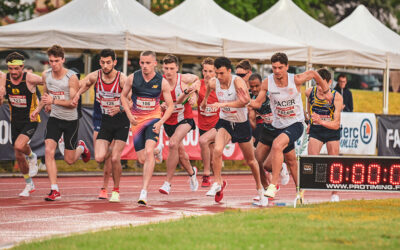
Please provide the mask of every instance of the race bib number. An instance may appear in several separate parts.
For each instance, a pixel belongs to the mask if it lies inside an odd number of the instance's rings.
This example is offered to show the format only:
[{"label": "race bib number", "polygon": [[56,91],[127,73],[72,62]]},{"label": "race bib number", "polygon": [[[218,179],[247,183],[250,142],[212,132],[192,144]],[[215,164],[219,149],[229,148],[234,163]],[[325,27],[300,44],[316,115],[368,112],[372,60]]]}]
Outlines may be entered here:
[{"label": "race bib number", "polygon": [[155,98],[151,98],[137,97],[137,108],[141,110],[151,111],[155,109],[156,105],[156,100]]},{"label": "race bib number", "polygon": [[264,123],[269,124],[271,124],[273,120],[273,114],[271,113],[266,114],[260,115],[264,122]]},{"label": "race bib number", "polygon": [[120,104],[119,98],[104,98],[103,96],[100,103],[103,110],[103,113],[108,114],[109,114],[113,111],[111,110],[116,107],[119,108]]},{"label": "race bib number", "polygon": [[50,90],[50,94],[54,100],[66,100],[65,93],[62,91],[55,92],[51,91]]},{"label": "race bib number", "polygon": [[174,109],[173,113],[178,113],[183,111],[184,109],[184,105],[182,104],[176,104],[174,105]]},{"label": "race bib number", "polygon": [[27,107],[27,103],[26,96],[22,95],[9,95],[9,99],[10,103],[13,107],[21,108],[25,108]]},{"label": "race bib number", "polygon": [[324,121],[328,121],[328,122],[333,120],[331,119],[330,115],[319,115],[320,119],[320,120]]},{"label": "race bib number", "polygon": [[290,106],[288,107],[278,107],[276,108],[277,114],[280,117],[289,118],[287,117],[292,117],[296,116],[294,109],[294,106]]},{"label": "race bib number", "polygon": [[218,114],[218,108],[214,107],[206,106],[206,108],[205,109],[201,108],[200,109],[200,114],[204,116],[214,116]]},{"label": "race bib number", "polygon": [[230,119],[236,119],[237,115],[237,110],[234,108],[229,107],[226,107],[222,108],[222,111],[225,116]]}]

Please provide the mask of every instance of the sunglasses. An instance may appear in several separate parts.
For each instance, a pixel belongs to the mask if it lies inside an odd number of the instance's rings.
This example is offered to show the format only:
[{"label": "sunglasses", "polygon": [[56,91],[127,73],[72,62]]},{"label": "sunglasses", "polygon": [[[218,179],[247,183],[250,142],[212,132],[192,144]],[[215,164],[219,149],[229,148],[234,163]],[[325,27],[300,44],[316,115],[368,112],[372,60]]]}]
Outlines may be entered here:
[{"label": "sunglasses", "polygon": [[246,73],[237,73],[236,75],[242,78],[246,76],[248,74]]}]

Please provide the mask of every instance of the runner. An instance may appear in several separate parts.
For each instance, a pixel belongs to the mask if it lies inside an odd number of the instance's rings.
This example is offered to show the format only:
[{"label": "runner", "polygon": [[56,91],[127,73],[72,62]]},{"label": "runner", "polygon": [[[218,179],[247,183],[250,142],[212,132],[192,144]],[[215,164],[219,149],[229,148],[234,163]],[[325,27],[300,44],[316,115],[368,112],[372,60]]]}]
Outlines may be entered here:
[{"label": "runner", "polygon": [[[274,198],[277,191],[277,187],[284,157],[284,150],[292,147],[297,139],[301,137],[303,130],[304,115],[301,97],[300,86],[307,81],[314,78],[321,87],[324,94],[329,101],[332,97],[327,84],[322,79],[316,71],[308,71],[297,75],[289,74],[287,71],[289,66],[286,54],[277,52],[271,58],[273,74],[269,75],[263,82],[258,97],[250,102],[250,106],[255,109],[260,108],[266,97],[267,92],[270,99],[271,108],[273,115],[272,125],[276,130],[276,137],[273,142],[270,153],[267,158],[266,163],[267,168],[272,167],[272,181],[264,195],[268,197]],[[296,186],[297,188],[297,164],[295,152],[292,150],[285,155],[285,159],[288,164]],[[249,96],[239,88],[238,95],[243,102],[249,101]],[[293,165],[288,163],[293,161]]]},{"label": "runner", "polygon": [[249,89],[250,89],[249,80],[250,75],[251,77],[252,71],[252,65],[250,61],[251,60],[245,59],[243,60],[241,60],[236,66],[236,75],[241,77],[245,82],[248,88]]},{"label": "runner", "polygon": [[65,162],[71,165],[77,161],[81,155],[83,161],[86,162],[90,160],[90,152],[85,143],[81,139],[77,147],[77,141],[79,125],[78,112],[77,105],[72,102],[73,98],[79,89],[79,82],[75,72],[64,68],[63,63],[65,62],[64,53],[64,49],[58,45],[54,45],[46,51],[48,53],[50,69],[45,71],[42,75],[44,86],[44,92],[40,103],[36,110],[32,112],[31,119],[37,116],[42,108],[46,105],[51,104],[51,109],[50,116],[47,123],[45,137],[45,151],[46,165],[51,185],[51,190],[49,194],[45,199],[47,201],[54,201],[62,198],[57,183],[57,169],[56,162],[54,157],[57,143],[63,134],[65,144],[64,157]]},{"label": "runner", "polygon": [[[256,144],[255,156],[259,165],[260,169],[260,173],[262,185],[266,190],[271,180],[271,174],[266,174],[266,172],[271,173],[273,169],[267,168],[264,164],[267,157],[269,155],[272,144],[275,137],[275,130],[271,124],[273,119],[273,117],[268,96],[266,96],[264,101],[260,108],[256,110],[249,108],[249,117],[250,123],[256,124],[256,129],[252,131],[257,143]],[[256,99],[260,91],[261,87],[262,77],[257,73],[253,73],[249,78],[249,82],[251,93],[252,99]],[[281,177],[281,184],[284,185],[288,184],[290,177],[285,162],[282,166]],[[294,147],[285,149],[285,154],[290,151],[294,149]],[[253,199],[258,200],[261,198],[258,196]]]},{"label": "runner", "polygon": [[[201,149],[201,157],[203,162],[204,170],[201,187],[209,187],[211,184],[210,178],[212,162],[212,153],[214,149],[214,144],[216,132],[215,126],[219,119],[219,109],[215,109],[208,106],[203,110],[200,105],[203,100],[205,96],[206,91],[206,87],[211,79],[215,77],[214,60],[208,57],[202,61],[202,71],[204,79],[201,80],[201,84],[199,93],[199,97],[197,101],[198,107],[198,125],[200,136],[199,140],[199,144]],[[208,99],[207,104],[212,104],[219,101],[216,96],[215,91],[212,91]]]},{"label": "runner", "polygon": [[29,145],[30,140],[34,134],[40,121],[40,116],[36,115],[34,120],[29,117],[31,113],[38,105],[36,93],[36,86],[42,83],[42,78],[32,73],[23,73],[24,65],[24,57],[17,52],[13,52],[6,57],[6,61],[8,69],[8,74],[0,74],[0,105],[3,104],[4,95],[8,100],[10,112],[11,130],[12,143],[14,148],[15,156],[20,170],[25,180],[26,186],[19,196],[24,197],[29,197],[31,193],[35,191],[35,186],[32,179],[38,172],[37,157]]},{"label": "runner", "polygon": [[[335,90],[331,90],[333,97],[332,102],[325,100],[320,86],[317,86],[307,89],[305,93],[308,99],[307,110],[312,117],[307,117],[310,122],[307,131],[309,132],[308,155],[319,155],[323,144],[326,144],[328,155],[339,155],[340,141],[340,128],[341,112],[343,105],[343,97]],[[325,69],[319,69],[317,72],[330,87],[332,83],[331,75],[329,71]],[[334,190],[331,197],[331,202],[339,202],[339,197]]]},{"label": "runner", "polygon": [[[197,168],[192,166],[189,160],[189,157],[184,148],[182,141],[189,131],[196,128],[192,111],[192,104],[196,102],[196,96],[193,96],[192,93],[198,94],[200,83],[199,79],[196,75],[190,74],[182,74],[178,73],[179,65],[178,59],[176,56],[169,54],[163,58],[163,67],[164,77],[169,84],[171,91],[171,95],[175,106],[172,114],[164,125],[165,132],[169,138],[169,155],[166,163],[167,167],[167,173],[166,180],[159,190],[160,193],[168,195],[170,192],[172,179],[178,163],[188,172],[189,176],[190,187],[192,191],[196,191],[198,188],[197,173]],[[165,100],[162,96],[160,100]]]},{"label": "runner", "polygon": [[[149,183],[153,173],[155,164],[154,150],[156,146],[159,137],[160,129],[164,122],[169,118],[173,111],[173,103],[168,82],[160,74],[155,72],[155,68],[157,64],[156,55],[153,51],[143,51],[140,55],[140,65],[141,69],[129,75],[121,96],[122,105],[125,110],[131,110],[131,112],[126,112],[132,126],[132,132],[134,140],[134,145],[137,156],[140,163],[144,164],[143,169],[143,184],[138,203],[140,205],[147,205],[147,195]],[[162,92],[167,108],[161,118],[160,96]],[[132,108],[129,107],[129,93],[131,92],[133,104]]]},{"label": "runner", "polygon": [[233,143],[238,142],[243,154],[244,158],[251,169],[256,183],[257,190],[261,198],[260,205],[265,207],[269,202],[263,195],[264,190],[261,183],[258,163],[255,158],[253,146],[251,140],[251,128],[247,117],[248,111],[245,103],[237,98],[237,91],[242,90],[243,94],[247,94],[247,103],[251,100],[245,83],[243,79],[231,74],[231,63],[229,59],[225,57],[218,57],[214,62],[217,78],[214,78],[208,83],[206,95],[200,106],[204,109],[206,108],[208,99],[210,95],[211,91],[215,90],[218,102],[208,106],[215,108],[220,108],[220,117],[216,126],[217,132],[215,142],[213,160],[213,168],[215,177],[215,181],[206,195],[215,195],[215,202],[220,202],[223,197],[223,191],[227,184],[225,180],[222,180],[221,172],[222,166],[222,158],[223,150],[230,140]]},{"label": "runner", "polygon": [[[100,103],[101,113],[101,121],[100,129],[96,138],[95,144],[95,158],[98,163],[107,162],[111,158],[112,172],[114,187],[109,202],[120,202],[119,187],[122,170],[121,163],[121,155],[126,143],[129,131],[129,120],[124,112],[121,112],[120,105],[120,98],[122,90],[126,81],[126,76],[122,73],[114,68],[117,63],[115,52],[110,49],[103,49],[100,53],[100,59],[99,63],[102,68],[89,74],[81,81],[80,88],[73,100],[73,104],[77,104],[81,94],[87,91],[91,86],[95,84],[96,94],[96,100]],[[106,163],[104,167],[104,179],[103,188],[100,193],[99,198],[107,198],[107,192],[105,188],[108,183],[108,179],[109,175]]]}]

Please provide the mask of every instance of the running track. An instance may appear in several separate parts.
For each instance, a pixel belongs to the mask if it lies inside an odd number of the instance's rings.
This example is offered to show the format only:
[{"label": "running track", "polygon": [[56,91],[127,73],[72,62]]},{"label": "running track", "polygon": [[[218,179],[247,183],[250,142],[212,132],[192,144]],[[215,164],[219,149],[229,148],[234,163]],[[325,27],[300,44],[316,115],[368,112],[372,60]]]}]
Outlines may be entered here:
[{"label": "running track", "polygon": [[[77,232],[82,232],[126,225],[136,225],[176,219],[186,216],[210,214],[221,212],[228,208],[254,208],[252,199],[256,194],[254,181],[251,175],[227,175],[223,177],[229,182],[224,194],[224,199],[220,204],[214,203],[214,197],[205,197],[208,188],[201,188],[196,192],[190,192],[188,177],[182,176],[177,176],[173,179],[171,192],[169,196],[158,193],[158,189],[162,184],[165,178],[164,176],[154,176],[151,183],[148,196],[148,207],[138,207],[136,203],[140,190],[142,181],[141,176],[124,176],[121,180],[121,203],[110,203],[106,200],[98,200],[97,195],[102,182],[102,177],[63,177],[58,180],[62,199],[54,202],[47,202],[43,199],[49,191],[49,180],[45,178],[35,178],[36,191],[28,198],[17,197],[25,185],[22,178],[0,178],[0,248],[8,247],[22,241],[26,241],[58,235],[66,235]],[[400,198],[398,193],[345,192],[340,194],[341,200],[356,199],[369,199]],[[292,204],[296,194],[294,185],[291,181],[287,186],[282,187],[277,196],[275,202],[280,203]],[[305,203],[325,202],[330,200],[330,192],[305,191]],[[271,201],[270,206],[274,205]]]}]

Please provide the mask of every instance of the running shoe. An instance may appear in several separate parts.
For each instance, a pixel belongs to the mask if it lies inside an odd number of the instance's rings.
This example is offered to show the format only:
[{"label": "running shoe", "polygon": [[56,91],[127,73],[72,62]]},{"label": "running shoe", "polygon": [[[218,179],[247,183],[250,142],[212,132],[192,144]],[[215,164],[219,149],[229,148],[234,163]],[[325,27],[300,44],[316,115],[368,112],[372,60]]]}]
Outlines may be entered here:
[{"label": "running shoe", "polygon": [[269,197],[274,198],[277,192],[278,192],[277,188],[274,184],[270,184],[264,194],[264,196],[265,196]]},{"label": "running shoe", "polygon": [[166,181],[165,181],[161,188],[159,190],[160,193],[168,195],[170,191],[171,187],[170,183]]},{"label": "running shoe", "polygon": [[51,190],[49,194],[45,199],[47,201],[53,201],[61,199],[61,195],[60,192],[55,190]]},{"label": "running shoe", "polygon": [[27,156],[26,159],[28,163],[29,169],[29,176],[32,177],[36,176],[38,172],[37,157],[37,155],[33,152],[32,151],[32,156]]},{"label": "running shoe", "polygon": [[218,191],[220,191],[221,187],[221,185],[220,185],[216,182],[214,182],[211,187],[209,191],[206,194],[206,196],[215,196]]},{"label": "running shoe", "polygon": [[40,171],[46,171],[47,169],[45,164],[41,162],[40,162],[38,167]]},{"label": "running shoe", "polygon": [[101,189],[99,194],[98,199],[107,199],[108,197],[107,189]]},{"label": "running shoe", "polygon": [[163,155],[162,154],[164,145],[162,144],[164,143],[159,143],[159,144],[156,148],[154,152],[155,156],[155,162],[158,164],[162,163],[163,159]]},{"label": "running shoe", "polygon": [[110,200],[109,198],[109,202],[120,202],[120,196],[119,192],[115,191],[112,191],[112,194]]},{"label": "running shoe", "polygon": [[253,203],[253,205],[257,206],[264,207],[268,206],[269,198],[264,196],[263,193],[266,191],[263,189],[259,189],[261,190],[258,190],[259,195],[258,198],[262,197],[258,201]]},{"label": "running shoe", "polygon": [[220,202],[223,198],[223,191],[227,185],[227,182],[224,180],[222,185],[219,191],[217,192],[216,192],[215,196],[215,200],[216,202]]},{"label": "running shoe", "polygon": [[339,202],[340,200],[339,195],[335,194],[332,194],[331,198],[331,202]]},{"label": "running shoe", "polygon": [[211,185],[210,176],[205,176],[205,174],[202,178],[202,182],[201,187],[210,187]]},{"label": "running shoe", "polygon": [[58,142],[58,148],[61,154],[64,156],[65,146],[65,144],[63,136],[62,135]]},{"label": "running shoe", "polygon": [[147,190],[142,189],[140,195],[138,202],[138,205],[141,206],[146,206],[147,204]]},{"label": "running shoe", "polygon": [[81,155],[82,159],[85,163],[89,161],[90,159],[91,154],[84,141],[83,140],[79,140],[78,146],[83,146],[84,150],[82,154]]},{"label": "running shoe", "polygon": [[198,173],[197,167],[193,167],[192,165],[193,172],[194,172],[192,176],[189,177],[190,187],[191,191],[197,191],[198,189],[199,184],[197,178],[197,171]]},{"label": "running shoe", "polygon": [[290,175],[288,171],[287,166],[284,162],[282,165],[282,169],[280,173],[281,179],[281,183],[282,185],[286,185],[288,184],[290,179]]},{"label": "running shoe", "polygon": [[19,195],[21,197],[29,197],[31,193],[33,193],[35,191],[35,187],[33,183],[32,184],[28,183],[27,183],[24,189]]}]

